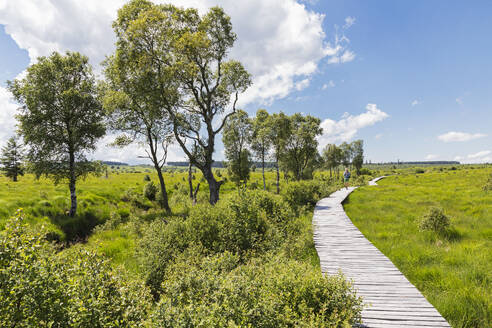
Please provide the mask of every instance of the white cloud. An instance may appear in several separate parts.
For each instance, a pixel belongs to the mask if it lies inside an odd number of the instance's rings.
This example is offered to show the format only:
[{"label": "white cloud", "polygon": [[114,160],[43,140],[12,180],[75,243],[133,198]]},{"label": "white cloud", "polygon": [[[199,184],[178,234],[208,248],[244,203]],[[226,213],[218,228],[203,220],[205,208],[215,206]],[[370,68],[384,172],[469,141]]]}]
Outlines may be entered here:
[{"label": "white cloud", "polygon": [[427,160],[434,160],[438,158],[439,156],[440,155],[433,154],[429,154],[424,158]]},{"label": "white cloud", "polygon": [[471,154],[467,156],[467,158],[472,159],[482,158],[492,153],[491,152],[490,150],[484,150],[486,151],[481,151],[474,154]]},{"label": "white cloud", "polygon": [[[240,98],[241,106],[253,102],[270,103],[274,100],[285,97],[297,88],[295,81],[305,79],[316,73],[319,61],[325,58],[332,63],[343,63],[353,60],[355,54],[348,49],[348,38],[336,32],[335,39],[331,42],[327,38],[322,26],[325,15],[307,9],[303,4],[293,0],[262,0],[240,1],[212,0],[162,0],[161,2],[172,2],[180,6],[192,6],[204,13],[210,6],[221,5],[231,17],[234,29],[239,36],[230,57],[239,59],[253,76],[254,85]],[[116,16],[116,11],[126,2],[122,0],[88,0],[84,1],[70,0],[63,1],[55,0],[15,0],[0,3],[0,24],[4,24],[6,32],[11,35],[20,47],[27,50],[32,62],[37,56],[47,55],[54,51],[75,50],[88,55],[93,65],[98,65],[106,55],[113,51],[115,38],[111,25]],[[345,23],[353,23],[352,18],[347,18]]]},{"label": "white cloud", "polygon": [[374,138],[378,140],[382,138],[383,136],[383,134],[381,133],[377,134],[376,134]]},{"label": "white cloud", "polygon": [[367,104],[366,108],[366,112],[355,116],[345,112],[341,120],[337,121],[326,119],[322,121],[321,126],[323,129],[323,134],[318,139],[321,149],[327,144],[330,143],[348,141],[355,137],[359,129],[376,124],[376,123],[385,119],[390,116],[388,114],[378,109],[376,104]]},{"label": "white cloud", "polygon": [[355,23],[356,19],[357,18],[349,16],[345,18],[345,23],[343,27],[346,29],[350,28],[354,23]]},{"label": "white cloud", "polygon": [[457,156],[453,159],[455,160],[465,164],[484,163],[492,163],[492,156],[488,156],[492,154],[492,151],[488,150],[484,150],[473,154],[470,154],[466,156]]},{"label": "white cloud", "polygon": [[0,133],[0,147],[4,146],[9,138],[15,134],[16,125],[16,121],[14,116],[16,113],[16,111],[19,106],[13,102],[11,98],[12,96],[10,92],[6,89],[0,85],[0,126],[1,124]]},{"label": "white cloud", "polygon": [[462,103],[463,105],[463,97],[459,97],[455,99],[456,102],[461,105]]},{"label": "white cloud", "polygon": [[422,103],[417,99],[416,99],[412,101],[411,104],[412,108],[414,106],[416,106],[420,104]]},{"label": "white cloud", "polygon": [[438,136],[437,138],[442,141],[445,142],[461,142],[468,141],[488,136],[486,134],[476,133],[475,134],[469,133],[451,131],[451,132],[446,133]]},{"label": "white cloud", "polygon": [[302,80],[298,82],[297,82],[295,86],[297,91],[300,91],[304,89],[309,86],[309,79],[304,79]]},{"label": "white cloud", "polygon": [[333,80],[331,80],[327,83],[323,84],[322,88],[320,89],[325,90],[328,88],[336,87],[335,86],[335,84]]}]

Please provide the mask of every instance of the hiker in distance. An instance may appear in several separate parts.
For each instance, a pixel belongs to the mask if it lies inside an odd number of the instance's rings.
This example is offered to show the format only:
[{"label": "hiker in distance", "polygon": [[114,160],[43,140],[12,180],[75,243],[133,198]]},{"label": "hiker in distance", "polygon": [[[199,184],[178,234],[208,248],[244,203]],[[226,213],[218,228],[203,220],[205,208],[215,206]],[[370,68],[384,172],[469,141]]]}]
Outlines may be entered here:
[{"label": "hiker in distance", "polygon": [[351,176],[350,172],[349,172],[348,168],[345,168],[344,174],[343,175],[344,179],[344,183],[347,190],[349,185],[349,180]]}]

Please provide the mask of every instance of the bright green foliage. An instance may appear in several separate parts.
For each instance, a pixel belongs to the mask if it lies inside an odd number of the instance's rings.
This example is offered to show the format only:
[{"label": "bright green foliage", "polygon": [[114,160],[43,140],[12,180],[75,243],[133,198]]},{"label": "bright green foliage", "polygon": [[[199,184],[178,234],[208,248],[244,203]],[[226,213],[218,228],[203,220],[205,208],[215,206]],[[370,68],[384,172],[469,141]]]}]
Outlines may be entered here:
[{"label": "bright green foliage", "polygon": [[[380,180],[377,187],[362,187],[353,192],[344,204],[344,208],[353,222],[370,241],[387,256],[424,295],[448,321],[453,327],[464,328],[478,328],[487,327],[492,320],[492,243],[492,194],[483,192],[482,188],[483,182],[491,173],[491,167],[483,165],[477,166],[465,165],[453,170],[441,170],[437,167],[428,166],[423,174],[415,175],[415,167],[397,170],[400,174]],[[430,207],[442,208],[452,220],[452,227],[443,235],[425,231],[420,233],[417,222],[428,212]]]},{"label": "bright green foliage", "polygon": [[359,312],[361,308],[361,299],[355,297],[349,284],[340,276],[325,277],[319,272],[306,265],[279,257],[268,259],[255,259],[241,266],[239,257],[227,252],[215,256],[205,257],[188,252],[166,270],[166,280],[163,284],[163,295],[153,316],[153,323],[160,327],[328,327],[347,327],[359,322]]},{"label": "bright green foliage", "polygon": [[329,196],[332,192],[336,191],[339,186],[331,184],[321,180],[307,180],[305,181],[296,181],[288,183],[284,189],[282,195],[288,204],[294,209],[298,210],[305,206],[312,209],[320,199]]},{"label": "bright green foliage", "polygon": [[446,216],[441,208],[433,207],[422,219],[419,223],[419,230],[423,231],[427,230],[442,234],[449,228],[450,224],[449,218]]},{"label": "bright green foliage", "polygon": [[113,273],[107,261],[98,256],[85,252],[74,253],[69,256],[58,256],[51,245],[43,239],[42,235],[31,232],[23,222],[22,214],[20,210],[7,224],[5,230],[0,233],[0,326],[5,327],[132,327],[141,326],[149,308],[145,288],[127,283],[123,283],[121,279]]},{"label": "bright green foliage", "polygon": [[97,141],[105,134],[105,128],[103,123],[104,113],[101,105],[96,96],[95,80],[87,57],[75,52],[67,52],[65,56],[55,52],[50,57],[39,57],[37,62],[29,67],[25,79],[9,81],[8,86],[15,98],[21,105],[20,113],[17,117],[21,134],[29,149],[27,156],[33,171],[38,176],[45,175],[53,178],[56,184],[61,180],[68,180],[71,198],[70,216],[74,216],[77,208],[76,191],[76,181],[90,173],[98,170],[98,164],[88,161],[86,157],[86,152],[95,150]]},{"label": "bright green foliage", "polygon": [[149,182],[145,185],[143,193],[145,198],[152,201],[156,200],[156,196],[158,191],[156,186],[152,181],[150,182]]},{"label": "bright green foliage", "polygon": [[319,161],[319,157],[317,149],[318,143],[316,138],[323,132],[320,126],[320,119],[309,115],[305,116],[299,113],[297,113],[289,117],[289,128],[288,137],[285,141],[283,154],[281,158],[280,163],[286,171],[291,172],[296,180],[312,178],[312,174]]},{"label": "bright green foliage", "polygon": [[229,251],[242,256],[251,251],[260,252],[270,249],[279,243],[286,225],[294,216],[280,199],[274,198],[267,193],[261,192],[246,192],[239,195],[235,195],[230,198],[219,203],[215,207],[201,204],[192,208],[187,220],[173,220],[167,224],[161,221],[154,221],[144,233],[138,253],[142,261],[146,276],[147,283],[151,286],[154,296],[159,290],[163,278],[164,269],[175,257],[186,249],[194,245],[199,245],[207,252],[220,252]]},{"label": "bright green foliage", "polygon": [[268,137],[272,146],[272,156],[275,163],[276,169],[276,191],[278,195],[280,192],[280,174],[279,170],[280,166],[280,161],[283,155],[286,145],[287,141],[290,136],[290,122],[289,117],[282,112],[278,113],[274,113],[270,116],[267,124],[269,127],[269,135]]},{"label": "bright green foliage", "polygon": [[19,175],[24,176],[24,170],[22,165],[23,155],[23,150],[16,137],[11,137],[8,141],[6,146],[2,147],[2,152],[0,158],[0,163],[3,167],[2,169],[5,173],[6,176],[12,179],[12,181],[16,182]]},{"label": "bright green foliage", "polygon": [[[150,84],[152,103],[166,110],[172,122],[172,129],[176,140],[193,165],[201,170],[209,185],[210,203],[215,204],[219,199],[219,191],[222,183],[216,180],[212,172],[213,154],[215,150],[215,138],[222,130],[227,120],[235,111],[239,94],[245,91],[251,83],[251,78],[240,62],[228,59],[228,54],[236,39],[230,19],[220,7],[214,7],[201,17],[196,9],[184,9],[169,5],[156,5],[146,0],[134,0],[123,6],[114,25],[117,35],[117,47],[125,47],[125,57],[132,67],[136,67],[141,71],[143,67],[148,74],[141,76]],[[141,88],[136,88],[128,93],[135,96],[143,95]]]},{"label": "bright green foliage", "polygon": [[166,60],[169,44],[165,35],[159,35],[156,31],[159,19],[165,20],[165,14],[154,9],[152,3],[145,1],[131,1],[118,11],[118,16],[113,25],[117,38],[115,53],[104,62],[106,81],[102,83],[100,89],[104,102],[104,107],[110,115],[110,127],[115,131],[123,133],[115,142],[116,146],[124,147],[131,143],[140,141],[146,145],[146,157],[150,159],[158,175],[162,198],[159,200],[164,209],[170,210],[167,197],[166,186],[162,173],[162,169],[167,159],[167,149],[172,140],[172,121],[167,111],[164,107],[163,100],[167,106],[174,106],[180,99],[178,87],[171,68],[164,65],[159,61]]},{"label": "bright green foliage", "polygon": [[231,179],[238,186],[243,183],[245,184],[249,178],[251,162],[251,155],[247,147],[250,143],[252,138],[251,133],[252,125],[247,113],[241,110],[239,110],[233,115],[228,120],[224,127],[222,140],[225,148],[225,155],[228,162],[228,172]]}]

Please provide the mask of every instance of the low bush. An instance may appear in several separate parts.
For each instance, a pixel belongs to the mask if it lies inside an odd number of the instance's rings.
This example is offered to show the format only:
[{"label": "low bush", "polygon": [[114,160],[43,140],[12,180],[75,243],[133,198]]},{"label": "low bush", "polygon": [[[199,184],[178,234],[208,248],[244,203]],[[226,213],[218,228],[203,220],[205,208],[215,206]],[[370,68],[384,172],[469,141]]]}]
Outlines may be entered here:
[{"label": "low bush", "polygon": [[288,183],[282,192],[283,197],[290,206],[297,211],[302,207],[306,206],[312,209],[320,199],[328,196],[339,187],[335,185],[321,180],[302,180]]},{"label": "low bush", "polygon": [[153,324],[159,327],[194,327],[198,326],[221,327],[348,327],[360,322],[361,299],[357,297],[349,283],[340,276],[325,276],[310,266],[279,257],[255,258],[243,265],[237,255],[227,252],[203,258],[201,252],[190,251],[181,256],[165,270],[166,279],[162,285],[163,294],[152,317]]},{"label": "low bush", "polygon": [[145,185],[143,193],[145,198],[151,201],[157,200],[156,199],[156,197],[158,190],[157,186],[151,181]]},{"label": "low bush", "polygon": [[108,262],[99,256],[86,252],[81,252],[68,256],[58,255],[50,244],[41,236],[44,234],[31,232],[24,223],[22,215],[19,211],[15,217],[8,221],[5,230],[0,233],[0,306],[0,327],[142,327],[148,312],[150,304],[145,287],[131,282],[126,282],[113,272]]},{"label": "low bush", "polygon": [[161,284],[164,278],[164,271],[168,264],[175,259],[177,255],[192,246],[200,246],[205,252],[216,253],[228,251],[245,259],[251,253],[262,253],[268,250],[279,246],[289,231],[288,224],[294,217],[287,204],[279,197],[262,191],[252,192],[245,191],[239,195],[235,194],[213,206],[206,204],[199,204],[191,208],[189,215],[185,220],[175,218],[166,223],[159,220],[152,222],[145,231],[137,251],[145,276],[146,282],[151,288],[154,297],[158,298],[161,291]]},{"label": "low bush", "polygon": [[149,175],[147,174],[145,175],[143,180],[147,182],[151,181],[151,179]]},{"label": "low bush", "polygon": [[417,168],[415,171],[416,174],[421,174],[425,173],[425,170],[421,168]]},{"label": "low bush", "polygon": [[373,173],[370,169],[366,168],[361,168],[359,171],[359,175],[367,175],[371,176]]},{"label": "low bush", "polygon": [[430,211],[425,215],[419,223],[419,228],[422,232],[426,230],[435,232],[440,234],[444,234],[449,227],[450,226],[450,222],[448,218],[444,213],[442,209],[433,207]]}]

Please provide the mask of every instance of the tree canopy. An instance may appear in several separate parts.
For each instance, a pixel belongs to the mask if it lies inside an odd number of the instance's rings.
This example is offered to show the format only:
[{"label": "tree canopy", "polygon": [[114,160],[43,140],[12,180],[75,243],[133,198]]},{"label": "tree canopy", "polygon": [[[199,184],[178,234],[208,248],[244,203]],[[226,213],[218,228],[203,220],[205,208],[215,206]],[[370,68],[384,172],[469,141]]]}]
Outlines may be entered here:
[{"label": "tree canopy", "polygon": [[3,167],[3,170],[8,178],[11,178],[15,183],[17,180],[19,175],[24,175],[24,169],[22,163],[24,156],[22,145],[18,141],[17,137],[14,136],[9,139],[7,143],[2,149],[0,157],[0,163]]},{"label": "tree canopy", "polygon": [[25,78],[8,82],[8,87],[21,106],[18,116],[19,128],[25,143],[29,146],[27,156],[33,171],[38,176],[45,175],[54,179],[55,183],[68,179],[71,196],[70,216],[75,215],[77,205],[75,189],[76,180],[97,169],[97,163],[87,160],[86,153],[95,149],[96,143],[105,133],[105,127],[103,123],[104,115],[101,104],[97,98],[95,81],[88,58],[76,52],[68,52],[64,55],[55,52],[48,57],[39,57],[38,62],[29,67]]}]

